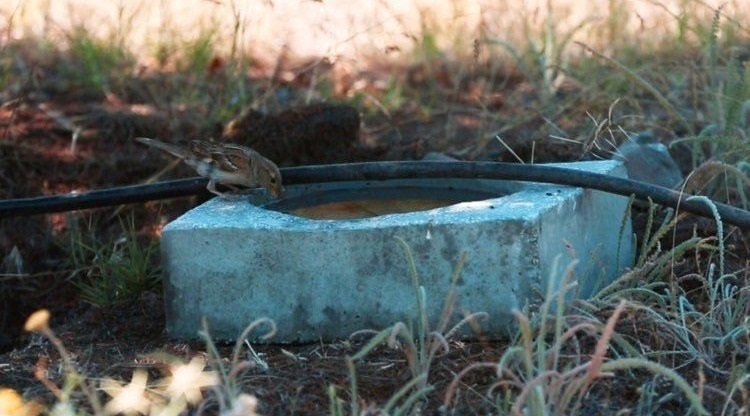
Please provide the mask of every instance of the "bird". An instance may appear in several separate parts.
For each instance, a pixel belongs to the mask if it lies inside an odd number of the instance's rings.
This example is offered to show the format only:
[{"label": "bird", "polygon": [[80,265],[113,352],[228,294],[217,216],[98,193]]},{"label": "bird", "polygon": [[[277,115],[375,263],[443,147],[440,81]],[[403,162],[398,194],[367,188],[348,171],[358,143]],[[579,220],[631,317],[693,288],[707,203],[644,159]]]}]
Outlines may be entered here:
[{"label": "bird", "polygon": [[198,174],[209,179],[207,189],[212,193],[226,199],[225,193],[217,191],[215,187],[216,183],[220,183],[236,189],[233,185],[239,185],[251,188],[263,187],[275,198],[279,198],[284,191],[281,174],[276,164],[259,153],[248,147],[230,143],[217,143],[200,140],[192,140],[188,146],[173,144],[154,139],[143,137],[135,137],[136,141],[167,152],[181,159],[188,165],[194,168]]}]

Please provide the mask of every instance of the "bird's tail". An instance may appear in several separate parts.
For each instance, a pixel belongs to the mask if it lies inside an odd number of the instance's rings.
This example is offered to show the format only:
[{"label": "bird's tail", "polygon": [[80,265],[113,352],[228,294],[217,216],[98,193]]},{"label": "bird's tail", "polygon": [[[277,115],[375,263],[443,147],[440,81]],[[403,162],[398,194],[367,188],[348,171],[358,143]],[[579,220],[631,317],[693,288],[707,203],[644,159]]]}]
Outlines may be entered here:
[{"label": "bird's tail", "polygon": [[185,159],[191,157],[191,152],[185,147],[173,144],[168,143],[153,139],[142,137],[137,137],[133,139],[139,142],[159,149],[170,153],[180,158]]}]

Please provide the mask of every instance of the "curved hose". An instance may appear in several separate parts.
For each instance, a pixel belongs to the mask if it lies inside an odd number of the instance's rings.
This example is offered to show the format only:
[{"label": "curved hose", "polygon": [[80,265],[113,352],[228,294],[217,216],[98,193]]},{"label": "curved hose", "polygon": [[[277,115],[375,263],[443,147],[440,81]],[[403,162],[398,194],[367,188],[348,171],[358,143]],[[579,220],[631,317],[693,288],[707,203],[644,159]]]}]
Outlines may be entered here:
[{"label": "curved hose", "polygon": [[[426,161],[410,162],[376,162],[307,166],[287,168],[281,170],[286,185],[326,182],[335,182],[421,178],[472,178],[529,181],[588,188],[625,196],[635,195],[637,199],[644,200],[651,199],[654,203],[714,219],[711,207],[699,200],[689,198],[691,195],[647,183],[581,170],[545,165],[530,165],[496,162]],[[49,213],[141,202],[207,193],[205,187],[207,182],[206,178],[192,178],[145,185],[137,185],[90,191],[85,193],[0,201],[0,218],[6,217]],[[750,212],[725,204],[714,202],[722,221],[746,229],[750,229]]]}]

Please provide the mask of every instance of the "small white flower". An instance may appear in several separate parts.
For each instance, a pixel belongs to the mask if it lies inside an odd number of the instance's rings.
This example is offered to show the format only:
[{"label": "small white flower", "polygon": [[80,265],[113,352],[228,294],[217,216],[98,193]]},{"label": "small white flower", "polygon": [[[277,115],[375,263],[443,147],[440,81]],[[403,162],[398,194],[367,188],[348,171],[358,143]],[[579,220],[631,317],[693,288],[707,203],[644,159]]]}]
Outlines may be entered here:
[{"label": "small white flower", "polygon": [[232,402],[232,406],[229,410],[222,412],[220,416],[260,416],[257,412],[256,413],[258,401],[256,397],[250,394],[242,393]]},{"label": "small white flower", "polygon": [[145,395],[148,375],[144,370],[136,370],[133,374],[131,382],[126,386],[121,385],[118,381],[111,379],[106,379],[101,382],[101,389],[114,398],[107,403],[104,409],[107,414],[117,414],[122,413],[127,415],[144,414],[148,413],[151,402]]},{"label": "small white flower", "polygon": [[168,384],[166,392],[173,397],[177,398],[184,395],[188,403],[193,404],[200,402],[202,399],[201,389],[219,384],[218,372],[214,371],[203,371],[206,365],[205,360],[199,357],[195,357],[187,364],[175,365],[171,367],[172,375],[166,379]]}]

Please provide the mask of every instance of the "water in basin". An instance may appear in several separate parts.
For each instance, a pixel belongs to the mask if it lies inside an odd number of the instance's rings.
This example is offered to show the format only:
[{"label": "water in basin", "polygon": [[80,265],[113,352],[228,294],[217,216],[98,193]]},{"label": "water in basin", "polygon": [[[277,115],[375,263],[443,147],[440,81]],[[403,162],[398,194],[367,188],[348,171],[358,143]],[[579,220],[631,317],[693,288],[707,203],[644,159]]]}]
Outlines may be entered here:
[{"label": "water in basin", "polygon": [[498,193],[483,190],[461,189],[450,187],[443,188],[398,186],[394,187],[356,188],[308,192],[278,200],[266,205],[265,208],[311,219],[359,219],[391,214],[430,210],[463,202],[475,201],[499,197]]}]

